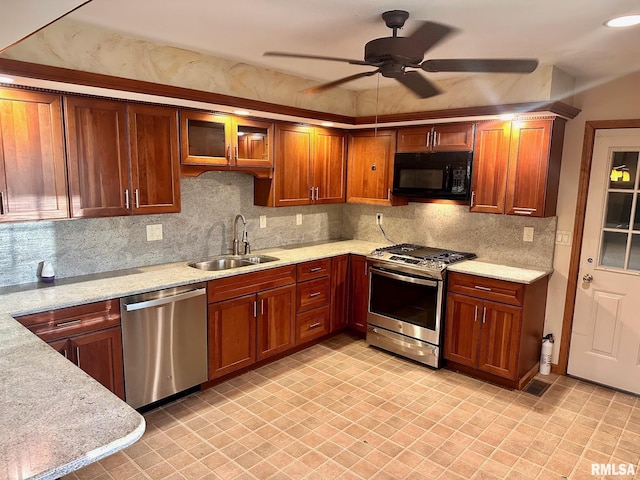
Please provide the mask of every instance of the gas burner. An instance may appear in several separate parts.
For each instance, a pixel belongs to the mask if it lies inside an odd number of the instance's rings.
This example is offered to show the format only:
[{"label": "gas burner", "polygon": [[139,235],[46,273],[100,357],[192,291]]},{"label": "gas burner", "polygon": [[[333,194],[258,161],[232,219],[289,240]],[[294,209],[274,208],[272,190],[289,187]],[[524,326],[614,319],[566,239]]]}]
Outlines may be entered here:
[{"label": "gas burner", "polygon": [[420,273],[431,277],[440,279],[444,277],[444,272],[448,265],[465,260],[476,258],[476,254],[435,248],[412,244],[399,244],[377,249],[371,252],[370,258],[384,262],[386,268],[394,268],[403,270],[410,273]]}]

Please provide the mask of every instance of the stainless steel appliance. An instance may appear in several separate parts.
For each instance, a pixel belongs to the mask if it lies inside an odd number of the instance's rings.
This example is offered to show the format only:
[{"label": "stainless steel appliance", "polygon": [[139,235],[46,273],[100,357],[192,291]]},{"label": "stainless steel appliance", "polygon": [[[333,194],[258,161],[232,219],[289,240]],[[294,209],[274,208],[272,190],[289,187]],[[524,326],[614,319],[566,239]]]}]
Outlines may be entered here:
[{"label": "stainless steel appliance", "polygon": [[145,293],[121,299],[121,312],[123,343],[123,356],[125,383],[125,399],[128,404],[135,408],[144,406],[207,381],[208,377],[207,338],[207,308],[205,284],[198,284]]},{"label": "stainless steel appliance", "polygon": [[447,266],[460,261],[475,258],[476,254],[427,247],[409,244],[401,244],[375,250],[368,256],[370,279],[368,322],[366,339],[369,344],[415,360],[438,369],[441,363],[442,323],[444,313],[445,291],[444,281]]},{"label": "stainless steel appliance", "polygon": [[470,187],[473,153],[468,151],[458,152],[395,153],[393,184],[392,193],[397,196],[424,198],[433,198],[469,200],[470,196]]}]

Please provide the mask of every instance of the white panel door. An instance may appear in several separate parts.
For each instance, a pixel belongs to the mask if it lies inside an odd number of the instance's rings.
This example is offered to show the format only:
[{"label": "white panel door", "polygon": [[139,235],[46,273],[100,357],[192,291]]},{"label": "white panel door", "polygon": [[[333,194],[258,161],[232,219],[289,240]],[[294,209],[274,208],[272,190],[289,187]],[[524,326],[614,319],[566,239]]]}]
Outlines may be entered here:
[{"label": "white panel door", "polygon": [[639,177],[640,129],[610,129],[596,132],[581,254],[581,259],[568,366],[568,374],[640,395],[640,224]]}]

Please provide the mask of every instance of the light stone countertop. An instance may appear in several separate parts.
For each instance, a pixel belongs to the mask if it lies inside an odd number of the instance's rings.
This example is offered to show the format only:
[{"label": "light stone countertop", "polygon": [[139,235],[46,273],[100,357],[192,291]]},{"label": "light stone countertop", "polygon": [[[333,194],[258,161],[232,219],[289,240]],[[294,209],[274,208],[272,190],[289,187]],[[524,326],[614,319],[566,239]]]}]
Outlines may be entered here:
[{"label": "light stone countertop", "polygon": [[552,273],[553,269],[544,270],[493,263],[476,259],[477,260],[469,260],[452,265],[448,267],[447,271],[474,275],[524,284],[531,284],[539,280]]},{"label": "light stone countertop", "polygon": [[[138,268],[72,280],[62,280],[51,286],[30,286],[0,289],[0,427],[5,434],[0,440],[0,479],[57,478],[129,446],[141,437],[145,428],[143,417],[17,322],[13,317],[182,285],[202,282],[218,278],[349,253],[365,255],[383,244],[354,240],[322,242],[302,247],[271,248],[256,253],[278,257],[278,261],[222,271],[202,271],[188,266],[186,262]],[[504,266],[475,260],[462,262],[453,266],[448,270],[529,284],[550,272]]]}]

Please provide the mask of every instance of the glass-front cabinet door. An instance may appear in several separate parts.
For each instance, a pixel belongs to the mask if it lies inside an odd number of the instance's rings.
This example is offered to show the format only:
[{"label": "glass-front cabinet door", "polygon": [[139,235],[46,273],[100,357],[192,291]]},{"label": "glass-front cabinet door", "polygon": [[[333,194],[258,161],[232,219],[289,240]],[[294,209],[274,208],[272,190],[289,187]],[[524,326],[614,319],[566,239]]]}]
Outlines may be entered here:
[{"label": "glass-front cabinet door", "polygon": [[271,123],[242,118],[238,118],[234,117],[232,124],[232,133],[234,145],[232,155],[232,164],[245,167],[272,167],[271,149],[273,144],[273,124]]},{"label": "glass-front cabinet door", "polygon": [[638,165],[639,151],[614,151],[611,156],[606,200],[602,231],[599,266],[635,272],[640,271],[640,207],[638,200],[640,193],[640,178]]},{"label": "glass-front cabinet door", "polygon": [[202,112],[184,110],[180,112],[181,130],[182,164],[187,165],[230,165],[233,158],[231,132],[231,116]]}]

